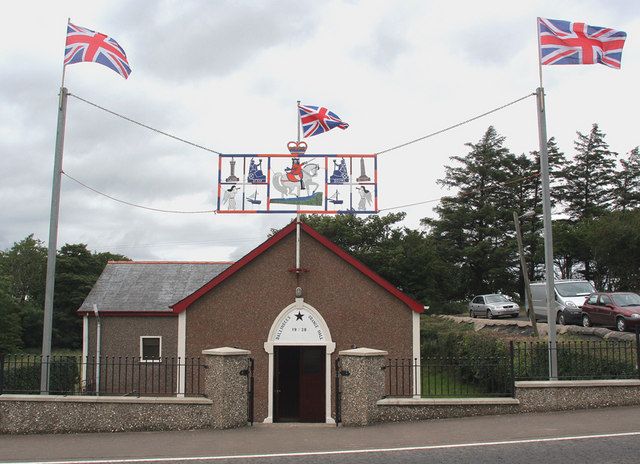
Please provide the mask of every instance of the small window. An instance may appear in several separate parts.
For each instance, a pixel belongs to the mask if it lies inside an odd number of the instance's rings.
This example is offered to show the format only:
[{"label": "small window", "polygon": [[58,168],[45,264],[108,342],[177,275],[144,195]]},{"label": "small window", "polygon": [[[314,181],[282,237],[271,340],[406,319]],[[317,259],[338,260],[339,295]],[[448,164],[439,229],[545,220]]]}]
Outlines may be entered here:
[{"label": "small window", "polygon": [[484,304],[485,302],[484,297],[478,297],[478,303],[480,304]]},{"label": "small window", "polygon": [[597,303],[597,301],[598,295],[591,295],[589,298],[587,303],[592,305],[596,305]]},{"label": "small window", "polygon": [[160,361],[161,357],[161,337],[157,336],[141,336],[140,339],[140,355],[141,361],[145,362],[149,362]]}]

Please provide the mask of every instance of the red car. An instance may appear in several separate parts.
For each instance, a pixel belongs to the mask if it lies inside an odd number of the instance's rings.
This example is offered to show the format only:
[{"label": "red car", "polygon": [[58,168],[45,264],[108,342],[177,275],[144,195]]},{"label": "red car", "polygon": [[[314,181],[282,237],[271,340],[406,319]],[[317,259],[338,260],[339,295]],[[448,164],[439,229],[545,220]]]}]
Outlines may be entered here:
[{"label": "red car", "polygon": [[623,332],[629,328],[634,327],[640,324],[640,295],[629,292],[620,292],[604,293],[600,292],[591,294],[586,300],[582,308],[582,324],[585,328],[594,325],[615,326],[618,331]]}]

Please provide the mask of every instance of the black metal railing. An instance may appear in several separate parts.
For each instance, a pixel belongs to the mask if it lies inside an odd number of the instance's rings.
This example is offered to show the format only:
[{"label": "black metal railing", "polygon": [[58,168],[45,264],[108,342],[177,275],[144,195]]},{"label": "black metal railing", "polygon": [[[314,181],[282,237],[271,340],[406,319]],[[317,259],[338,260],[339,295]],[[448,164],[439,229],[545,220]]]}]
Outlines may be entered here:
[{"label": "black metal railing", "polygon": [[334,387],[335,401],[335,415],[336,427],[342,422],[342,398],[341,377],[346,373],[342,370],[340,358],[336,358],[334,363],[335,375],[334,381],[335,383]]},{"label": "black metal railing", "polygon": [[[254,358],[247,358],[247,367],[246,371],[247,377],[247,417],[248,423],[252,426],[254,422]],[[241,370],[241,374],[245,373]]]},{"label": "black metal railing", "polygon": [[[440,356],[423,357],[420,362],[416,359],[389,359],[385,366],[385,395],[391,397],[407,397],[419,395],[423,397],[506,397],[515,395],[515,381],[549,379],[549,348],[547,342],[510,342],[499,350],[500,354],[491,356],[468,356],[462,357]],[[635,342],[602,340],[594,341],[558,341],[555,348],[558,362],[558,380],[640,379],[640,332],[637,332]]]},{"label": "black metal railing", "polygon": [[511,356],[503,356],[464,358],[458,357],[424,357],[419,364],[416,359],[389,359],[385,367],[386,387],[386,396],[395,397],[410,397],[418,394],[422,397],[508,397],[515,393]]},{"label": "black metal railing", "polygon": [[204,396],[203,365],[199,358],[163,358],[156,361],[145,360],[138,357],[102,357],[56,356],[45,357],[30,355],[0,355],[0,394],[39,394],[42,365],[44,363],[49,373],[48,394],[75,395],[157,396]]},{"label": "black metal railing", "polygon": [[[638,366],[640,355],[637,343],[622,341],[581,341],[561,341],[556,343],[557,371],[559,380],[629,379],[638,378],[640,372]],[[549,380],[549,355],[550,351],[547,342],[515,342],[514,368],[516,380]]]}]

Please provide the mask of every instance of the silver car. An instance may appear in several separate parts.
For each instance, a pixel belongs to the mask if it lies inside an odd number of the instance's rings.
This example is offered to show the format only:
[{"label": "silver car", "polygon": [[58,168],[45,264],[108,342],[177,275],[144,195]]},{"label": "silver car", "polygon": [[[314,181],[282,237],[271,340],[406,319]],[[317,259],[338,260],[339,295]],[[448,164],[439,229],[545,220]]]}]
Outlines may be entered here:
[{"label": "silver car", "polygon": [[518,317],[520,309],[519,305],[509,299],[501,294],[487,294],[485,295],[479,295],[474,297],[469,304],[469,314],[471,318],[478,316],[478,315],[485,316],[490,319],[502,316]]}]

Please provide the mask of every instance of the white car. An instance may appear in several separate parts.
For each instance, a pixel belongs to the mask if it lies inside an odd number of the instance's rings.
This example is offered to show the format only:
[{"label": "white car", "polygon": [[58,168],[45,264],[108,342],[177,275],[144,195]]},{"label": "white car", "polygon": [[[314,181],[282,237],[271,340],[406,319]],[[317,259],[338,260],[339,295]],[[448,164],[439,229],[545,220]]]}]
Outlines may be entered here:
[{"label": "white car", "polygon": [[479,315],[484,316],[490,319],[504,316],[515,317],[519,316],[520,306],[501,294],[486,294],[484,295],[479,295],[474,297],[469,304],[469,316],[473,318]]}]

